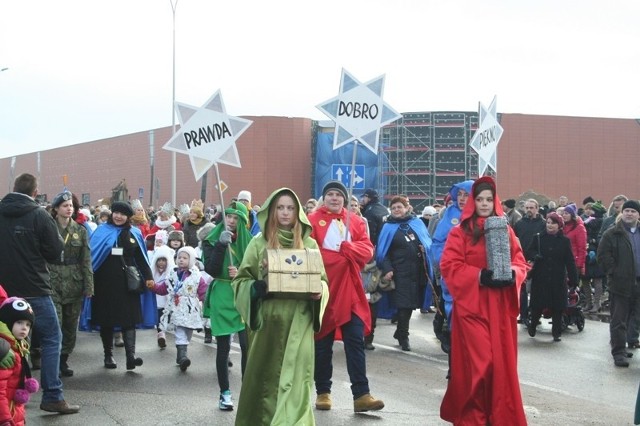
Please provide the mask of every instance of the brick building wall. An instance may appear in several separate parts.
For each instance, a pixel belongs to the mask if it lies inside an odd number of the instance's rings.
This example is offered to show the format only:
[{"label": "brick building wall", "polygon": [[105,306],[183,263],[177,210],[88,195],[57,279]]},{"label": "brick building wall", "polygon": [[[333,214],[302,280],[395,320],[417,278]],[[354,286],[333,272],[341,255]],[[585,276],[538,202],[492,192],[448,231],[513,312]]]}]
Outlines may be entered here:
[{"label": "brick building wall", "polygon": [[504,132],[498,147],[498,190],[502,199],[513,198],[530,189],[556,200],[563,194],[580,206],[584,198],[591,196],[595,199],[601,199],[606,206],[614,196],[621,193],[635,199],[640,199],[640,166],[640,124],[632,119],[593,118],[512,114],[502,114],[501,121]]},{"label": "brick building wall", "polygon": [[[253,204],[260,204],[274,189],[285,186],[293,189],[303,199],[310,197],[312,120],[304,118],[274,117],[244,117],[254,122],[236,142],[242,167],[237,168],[221,164],[219,168],[221,180],[229,186],[223,195],[226,203],[241,190],[251,190]],[[40,194],[47,194],[49,201],[63,189],[63,176],[67,175],[67,188],[80,196],[85,193],[90,195],[90,204],[95,205],[102,197],[111,197],[111,191],[122,179],[126,180],[130,198],[138,198],[138,188],[144,188],[143,204],[148,206],[150,199],[151,172],[150,165],[150,130],[136,133],[53,149],[40,152]],[[155,206],[171,200],[171,152],[161,148],[171,137],[172,131],[171,126],[153,130],[154,137],[155,175],[159,181],[159,191],[154,194]],[[195,198],[200,198],[201,181],[196,182],[188,156],[177,153],[176,158],[176,200],[178,204],[189,203]],[[37,175],[37,152],[16,156],[13,177],[25,172]],[[0,194],[12,190],[11,158],[2,158],[0,162]],[[214,186],[216,182],[214,168],[208,172],[206,204],[220,204],[218,193]]]},{"label": "brick building wall", "polygon": [[[640,126],[636,120],[512,114],[502,113],[501,120],[504,132],[498,148],[498,187],[501,198],[514,198],[529,189],[554,199],[564,195],[579,203],[589,195],[608,204],[612,197],[620,193],[636,199],[640,199],[640,169],[638,165],[640,138]],[[255,121],[237,141],[242,168],[220,165],[221,179],[229,186],[224,195],[225,202],[246,188],[253,193],[253,204],[260,204],[274,189],[284,186],[292,188],[304,202],[311,194],[313,120],[305,118],[273,117],[244,117]],[[91,205],[100,199],[111,195],[111,191],[122,179],[126,179],[130,197],[137,198],[139,187],[144,189],[143,204],[149,204],[150,188],[149,131],[135,133],[40,152],[40,191],[52,199],[62,188],[65,174],[69,189],[77,194],[89,193]],[[171,152],[161,148],[171,137],[171,127],[154,129],[155,174],[160,183],[158,198],[160,204],[171,199]],[[187,155],[177,154],[177,200],[180,205],[200,196],[201,182],[195,182]],[[24,172],[37,174],[37,152],[15,156],[14,177]],[[1,158],[0,163],[0,195],[12,189],[11,158]],[[220,204],[215,188],[215,172],[210,169],[208,180],[206,204]]]}]

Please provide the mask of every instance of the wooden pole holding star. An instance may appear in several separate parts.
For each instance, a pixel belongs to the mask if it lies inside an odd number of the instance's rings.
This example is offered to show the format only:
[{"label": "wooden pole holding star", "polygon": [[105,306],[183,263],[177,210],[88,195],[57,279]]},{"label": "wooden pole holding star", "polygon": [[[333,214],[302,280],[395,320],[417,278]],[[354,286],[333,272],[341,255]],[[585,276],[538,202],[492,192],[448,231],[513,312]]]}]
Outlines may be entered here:
[{"label": "wooden pole holding star", "polygon": [[[188,155],[196,181],[204,176],[211,166],[215,166],[218,189],[222,188],[218,167],[220,163],[240,168],[241,166],[236,144],[237,140],[252,123],[252,121],[227,114],[220,90],[218,90],[200,108],[176,102],[175,106],[181,127],[163,147],[163,149]],[[220,197],[222,208],[223,222],[225,219],[225,207],[222,192],[220,189]],[[233,264],[231,250],[227,249],[232,264]]]},{"label": "wooden pole holding star", "polygon": [[[351,169],[347,175],[348,199],[346,203],[350,203],[355,179],[355,171],[358,142],[378,156],[379,131],[382,127],[399,119],[403,116],[397,112],[382,100],[384,88],[384,74],[366,83],[360,82],[343,68],[339,95],[324,102],[317,107],[336,123],[333,148],[335,150],[353,141],[353,151]],[[350,216],[350,209],[347,207],[346,234],[344,240],[348,239]]]}]

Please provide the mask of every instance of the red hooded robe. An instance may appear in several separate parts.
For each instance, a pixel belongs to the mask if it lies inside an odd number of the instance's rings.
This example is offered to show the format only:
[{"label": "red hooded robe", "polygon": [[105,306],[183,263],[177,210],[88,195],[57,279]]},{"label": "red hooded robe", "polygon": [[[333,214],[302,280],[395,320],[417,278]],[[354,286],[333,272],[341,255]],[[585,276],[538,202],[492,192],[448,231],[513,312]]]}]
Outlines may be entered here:
[{"label": "red hooded robe", "polygon": [[[509,233],[512,269],[515,273],[515,285],[503,288],[491,288],[480,285],[479,278],[481,270],[487,267],[485,236],[472,246],[472,238],[459,224],[449,233],[441,260],[441,271],[453,299],[451,338],[451,376],[440,410],[441,418],[457,425],[526,425],[517,371],[517,317],[519,313],[519,300],[520,286],[526,277],[527,266],[520,244],[511,227],[507,227]],[[461,215],[461,223],[471,220],[475,210],[475,202],[470,198]],[[495,182],[489,177],[482,177],[475,182],[471,193],[475,194],[478,183],[486,182],[492,185],[495,193]],[[494,197],[495,215],[504,215],[497,193]],[[478,218],[478,225],[484,227],[484,219]]]},{"label": "red hooded robe", "polygon": [[343,208],[341,212],[337,214],[330,212],[326,207],[322,207],[308,216],[313,228],[311,236],[318,243],[329,282],[329,301],[324,314],[321,329],[314,337],[317,341],[335,330],[335,340],[341,340],[342,336],[340,327],[350,321],[352,312],[364,322],[364,335],[370,334],[371,322],[369,306],[364,289],[360,272],[364,266],[373,256],[373,247],[367,234],[364,219],[354,214],[350,214],[349,231],[352,241],[343,241],[340,246],[340,250],[336,251],[323,248],[323,243],[329,227],[334,219],[340,219],[346,224],[347,211]]}]

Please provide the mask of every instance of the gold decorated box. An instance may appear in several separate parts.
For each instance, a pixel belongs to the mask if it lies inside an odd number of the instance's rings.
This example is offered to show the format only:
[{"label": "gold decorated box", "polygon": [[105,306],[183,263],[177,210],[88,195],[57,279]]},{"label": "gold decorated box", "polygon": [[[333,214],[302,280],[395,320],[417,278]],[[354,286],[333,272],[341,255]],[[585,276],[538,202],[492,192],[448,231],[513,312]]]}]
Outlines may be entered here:
[{"label": "gold decorated box", "polygon": [[267,263],[266,267],[267,273],[264,279],[267,283],[269,293],[297,294],[304,293],[322,293],[321,274],[323,270],[321,253],[318,249],[266,249],[266,256]]}]

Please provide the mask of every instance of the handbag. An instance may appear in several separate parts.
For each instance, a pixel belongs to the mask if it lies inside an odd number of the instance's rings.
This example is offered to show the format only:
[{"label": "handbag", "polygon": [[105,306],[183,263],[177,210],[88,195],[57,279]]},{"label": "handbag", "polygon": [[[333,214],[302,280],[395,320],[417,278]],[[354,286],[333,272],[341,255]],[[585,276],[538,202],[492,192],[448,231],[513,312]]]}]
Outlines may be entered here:
[{"label": "handbag", "polygon": [[127,281],[127,288],[128,292],[136,294],[143,294],[145,287],[142,276],[138,270],[137,266],[129,266],[124,263],[124,260],[122,260],[125,273]]},{"label": "handbag", "polygon": [[361,273],[363,279],[363,283],[365,292],[369,293],[373,293],[377,291],[381,276],[381,271],[377,268],[376,261],[374,260],[366,264]]}]

